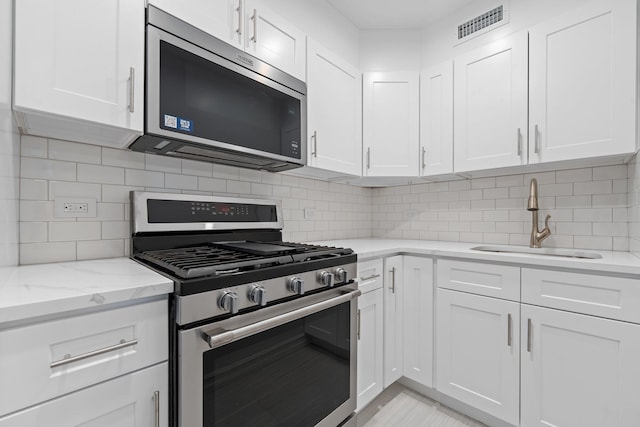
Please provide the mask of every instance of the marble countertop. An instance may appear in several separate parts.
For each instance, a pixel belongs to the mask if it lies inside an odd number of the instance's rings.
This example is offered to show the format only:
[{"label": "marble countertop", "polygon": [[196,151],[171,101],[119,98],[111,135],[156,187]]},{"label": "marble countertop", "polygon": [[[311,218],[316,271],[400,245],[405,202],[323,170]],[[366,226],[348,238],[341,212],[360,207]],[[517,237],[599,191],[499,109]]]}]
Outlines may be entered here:
[{"label": "marble countertop", "polygon": [[173,281],[128,258],[113,258],[109,259],[43,264],[0,268],[0,323],[9,322],[58,313],[165,294],[173,292]]},{"label": "marble countertop", "polygon": [[594,252],[602,255],[602,259],[584,259],[532,254],[502,253],[474,251],[470,249],[477,246],[488,246],[484,244],[474,243],[413,240],[365,238],[312,242],[318,244],[352,248],[358,255],[358,260],[363,260],[397,254],[411,254],[458,258],[470,260],[509,263],[535,267],[543,267],[582,270],[594,273],[636,275],[640,278],[640,258],[628,252],[587,250],[583,252]]}]

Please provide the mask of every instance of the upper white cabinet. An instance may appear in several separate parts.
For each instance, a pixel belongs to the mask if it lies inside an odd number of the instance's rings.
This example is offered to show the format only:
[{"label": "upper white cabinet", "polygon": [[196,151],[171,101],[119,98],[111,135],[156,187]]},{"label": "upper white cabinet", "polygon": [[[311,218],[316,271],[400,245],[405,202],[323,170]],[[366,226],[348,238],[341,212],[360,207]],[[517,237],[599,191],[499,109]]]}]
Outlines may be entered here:
[{"label": "upper white cabinet", "polygon": [[589,1],[586,6],[553,18],[530,29],[529,49],[530,61],[529,91],[530,95],[529,162],[534,163],[602,156],[634,152],[636,147],[636,115],[637,5],[635,0]]},{"label": "upper white cabinet", "polygon": [[18,122],[24,133],[96,144],[124,147],[143,131],[144,35],[145,0],[101,0],[88,2],[80,0],[53,0],[44,2],[35,0],[19,0],[15,4],[14,108]]},{"label": "upper white cabinet", "polygon": [[419,73],[405,72],[366,72],[363,77],[363,176],[418,176],[419,158],[418,154],[419,150]]},{"label": "upper white cabinet", "polygon": [[453,173],[453,64],[450,60],[424,71],[420,76],[420,153],[421,157],[420,168],[421,177]]},{"label": "upper white cabinet", "polygon": [[454,171],[461,172],[488,169],[526,164],[527,96],[527,33],[517,33],[485,46],[468,52],[455,58],[454,71],[454,142]]},{"label": "upper white cabinet", "polygon": [[521,427],[546,426],[570,426],[593,427],[609,426],[630,427],[640,425],[640,412],[638,408],[638,384],[640,380],[640,325],[522,304],[521,347]]},{"label": "upper white cabinet", "polygon": [[301,80],[305,80],[305,34],[300,30],[264,5],[265,2],[257,0],[198,0],[186,6],[184,2],[176,0],[150,0],[149,3],[222,40],[288,73]]},{"label": "upper white cabinet", "polygon": [[220,39],[241,49],[243,48],[244,36],[246,29],[246,25],[243,19],[243,0],[194,0],[189,2],[187,7],[184,2],[174,0],[149,0],[148,3],[153,5],[178,18]]},{"label": "upper white cabinet", "polygon": [[362,93],[361,74],[357,69],[318,44],[311,39],[307,39],[307,74],[308,142],[308,165],[342,174],[360,176],[362,168],[362,113],[361,105]]},{"label": "upper white cabinet", "polygon": [[403,301],[403,309],[402,313],[404,326],[403,349],[403,375],[427,387],[433,387],[433,360],[434,314],[433,259],[411,256],[403,256],[403,275],[402,279]]}]

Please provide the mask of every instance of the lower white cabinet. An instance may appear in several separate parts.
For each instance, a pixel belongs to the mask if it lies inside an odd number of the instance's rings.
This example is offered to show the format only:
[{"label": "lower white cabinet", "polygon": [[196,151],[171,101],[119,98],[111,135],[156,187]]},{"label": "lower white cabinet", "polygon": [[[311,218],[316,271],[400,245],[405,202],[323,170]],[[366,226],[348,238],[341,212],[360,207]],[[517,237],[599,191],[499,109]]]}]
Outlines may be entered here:
[{"label": "lower white cabinet", "polygon": [[520,303],[444,289],[437,289],[437,388],[440,392],[514,425],[518,425],[519,415],[519,341],[519,321]]},{"label": "lower white cabinet", "polygon": [[384,263],[384,370],[383,379],[385,388],[400,378],[403,374],[403,299],[402,295],[403,283],[403,256],[394,256],[385,258]]},{"label": "lower white cabinet", "polygon": [[433,284],[433,259],[411,256],[403,256],[403,280],[402,284],[403,298],[403,310],[402,314],[404,327],[403,332],[403,375],[427,387],[433,387],[433,309],[434,305]]},{"label": "lower white cabinet", "polygon": [[640,325],[522,304],[521,375],[521,426],[565,426],[598,427],[607,426],[628,427],[640,425],[640,411],[638,387],[640,383]]},{"label": "lower white cabinet", "polygon": [[153,426],[164,427],[168,426],[168,372],[167,361],[160,364],[90,387],[0,418],[0,427],[65,427],[74,426],[97,427],[125,427],[132,426],[149,427]]},{"label": "lower white cabinet", "polygon": [[383,289],[378,289],[362,294],[358,300],[358,332],[357,336],[358,344],[357,349],[358,353],[357,360],[357,411],[361,410],[383,390]]}]

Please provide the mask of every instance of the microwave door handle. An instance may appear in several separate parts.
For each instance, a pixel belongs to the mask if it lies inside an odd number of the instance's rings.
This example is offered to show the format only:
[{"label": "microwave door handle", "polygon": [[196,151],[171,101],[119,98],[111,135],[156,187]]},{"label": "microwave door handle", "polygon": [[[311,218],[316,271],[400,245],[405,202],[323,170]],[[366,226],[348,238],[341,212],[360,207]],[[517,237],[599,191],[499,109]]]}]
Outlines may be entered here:
[{"label": "microwave door handle", "polygon": [[276,327],[292,321],[296,320],[341,304],[349,301],[361,295],[361,290],[355,290],[350,292],[344,293],[336,297],[274,317],[270,318],[235,329],[229,330],[218,328],[202,332],[203,339],[207,342],[209,346],[213,349]]}]

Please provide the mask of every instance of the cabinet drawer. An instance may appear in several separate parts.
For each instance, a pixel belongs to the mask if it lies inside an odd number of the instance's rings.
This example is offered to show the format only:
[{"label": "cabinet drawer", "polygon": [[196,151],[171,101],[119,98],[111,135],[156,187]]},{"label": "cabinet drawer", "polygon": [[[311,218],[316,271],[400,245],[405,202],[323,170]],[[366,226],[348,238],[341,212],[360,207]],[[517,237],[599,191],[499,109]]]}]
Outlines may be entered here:
[{"label": "cabinet drawer", "polygon": [[[89,426],[149,426],[156,425],[163,427],[168,426],[168,369],[167,362],[84,389],[10,415],[0,418],[0,427],[34,427],[46,425],[48,427]],[[158,424],[155,424],[154,398],[159,400]]]},{"label": "cabinet drawer", "polygon": [[640,323],[640,280],[567,272],[522,268],[522,302],[553,308],[625,321]]},{"label": "cabinet drawer", "polygon": [[437,287],[444,288],[515,301],[520,301],[520,268],[518,267],[453,260],[437,260]]},{"label": "cabinet drawer", "polygon": [[164,300],[156,301],[11,329],[0,332],[0,406],[0,415],[8,413],[91,385],[166,360],[168,355],[168,303]]},{"label": "cabinet drawer", "polygon": [[358,262],[357,268],[358,272],[359,289],[364,293],[383,287],[383,259],[373,259],[368,261]]}]

